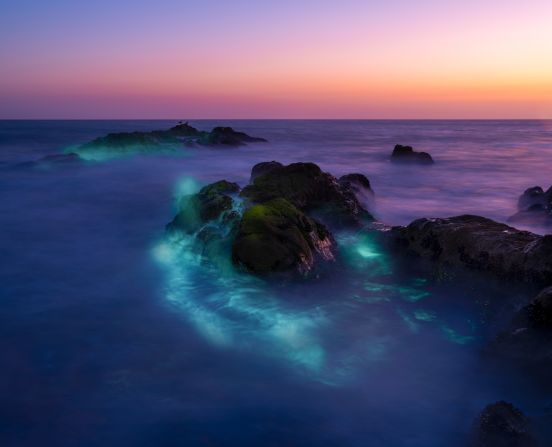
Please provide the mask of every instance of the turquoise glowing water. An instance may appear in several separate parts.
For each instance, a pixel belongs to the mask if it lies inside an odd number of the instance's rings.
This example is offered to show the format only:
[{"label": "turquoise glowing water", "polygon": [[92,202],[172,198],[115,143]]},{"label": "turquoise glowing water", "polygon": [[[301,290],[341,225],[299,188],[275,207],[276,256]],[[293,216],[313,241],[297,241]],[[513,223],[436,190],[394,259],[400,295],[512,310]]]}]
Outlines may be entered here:
[{"label": "turquoise glowing water", "polygon": [[[525,187],[550,184],[548,161],[552,153],[552,122],[388,122],[324,121],[194,122],[200,129],[223,123],[269,139],[272,143],[238,149],[186,151],[177,157],[149,155],[72,165],[55,165],[33,168],[16,166],[111,131],[164,129],[174,122],[0,122],[0,179],[2,244],[0,346],[3,369],[0,384],[0,444],[11,446],[203,445],[424,446],[462,446],[474,416],[485,404],[498,399],[510,400],[530,414],[543,441],[550,441],[549,393],[506,365],[490,365],[480,351],[486,340],[525,298],[525,290],[506,290],[495,284],[435,281],[416,265],[403,268],[369,235],[344,232],[336,235],[341,249],[340,261],[330,273],[312,281],[275,285],[235,272],[222,252],[215,267],[204,262],[190,249],[190,239],[166,237],[162,228],[172,217],[177,199],[208,182],[224,178],[246,184],[252,164],[262,160],[313,161],[334,174],[361,171],[369,176],[376,194],[374,212],[384,223],[401,224],[422,216],[441,216],[470,212],[504,220],[515,211],[516,198]],[[398,142],[431,152],[438,163],[431,167],[390,166],[385,157]]]}]

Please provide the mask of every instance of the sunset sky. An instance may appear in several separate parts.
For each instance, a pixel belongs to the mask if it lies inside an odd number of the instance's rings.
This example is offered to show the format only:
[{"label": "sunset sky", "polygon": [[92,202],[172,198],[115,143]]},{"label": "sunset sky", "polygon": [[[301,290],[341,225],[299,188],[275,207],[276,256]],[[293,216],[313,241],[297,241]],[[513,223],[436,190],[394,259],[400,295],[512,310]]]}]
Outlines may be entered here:
[{"label": "sunset sky", "polygon": [[0,0],[0,118],[552,118],[552,0],[258,0],[163,0],[155,1]]}]

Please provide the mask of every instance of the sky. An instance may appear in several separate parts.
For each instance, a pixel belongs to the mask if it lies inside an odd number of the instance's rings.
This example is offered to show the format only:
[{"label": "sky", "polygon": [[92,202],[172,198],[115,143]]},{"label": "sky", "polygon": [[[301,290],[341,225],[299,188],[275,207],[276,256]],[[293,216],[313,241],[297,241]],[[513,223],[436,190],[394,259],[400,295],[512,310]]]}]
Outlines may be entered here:
[{"label": "sky", "polygon": [[6,119],[231,118],[552,118],[552,0],[221,0],[92,0],[0,0],[0,118]]}]

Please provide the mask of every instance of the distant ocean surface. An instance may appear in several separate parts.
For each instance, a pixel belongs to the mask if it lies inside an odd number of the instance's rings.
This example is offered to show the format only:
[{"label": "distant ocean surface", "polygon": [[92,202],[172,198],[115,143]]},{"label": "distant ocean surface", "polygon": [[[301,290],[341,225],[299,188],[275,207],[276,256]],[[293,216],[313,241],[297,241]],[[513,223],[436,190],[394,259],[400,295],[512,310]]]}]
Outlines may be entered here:
[{"label": "distant ocean surface", "polygon": [[[400,121],[190,120],[190,124],[204,131],[221,124],[270,141],[232,149],[185,149],[180,156],[148,155],[79,164],[60,164],[42,168],[19,166],[111,132],[163,129],[173,126],[177,120],[159,121],[0,121],[0,227],[2,260],[0,270],[0,446],[301,446],[464,447],[473,418],[488,402],[509,399],[531,416],[541,439],[552,444],[550,399],[521,374],[487,364],[479,350],[495,324],[486,302],[503,293],[493,288],[486,294],[460,285],[430,284],[425,277],[408,277],[390,267],[386,254],[352,250],[350,267],[325,280],[275,287],[238,275],[221,278],[164,244],[164,226],[173,218],[175,197],[220,178],[246,185],[253,165],[262,161],[312,161],[336,176],[357,171],[368,176],[375,194],[373,214],[383,223],[402,226],[417,218],[477,214],[503,222],[516,212],[517,197],[529,186],[552,186],[552,121]],[[395,144],[404,144],[432,154],[435,166],[398,166],[388,161]],[[516,303],[518,291],[506,291],[504,298]],[[339,238],[346,246],[352,235],[340,234]],[[543,235],[547,228],[524,227]]]}]

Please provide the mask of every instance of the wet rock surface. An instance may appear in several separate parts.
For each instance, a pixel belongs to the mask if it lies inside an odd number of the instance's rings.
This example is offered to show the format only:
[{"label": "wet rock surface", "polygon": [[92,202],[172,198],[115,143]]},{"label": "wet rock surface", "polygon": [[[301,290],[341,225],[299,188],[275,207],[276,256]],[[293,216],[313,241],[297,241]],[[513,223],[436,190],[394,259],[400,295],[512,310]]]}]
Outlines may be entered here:
[{"label": "wet rock surface", "polygon": [[322,216],[329,221],[343,225],[359,226],[363,220],[372,220],[371,216],[355,196],[360,192],[371,191],[369,180],[361,174],[351,174],[338,180],[312,163],[296,163],[288,166],[272,161],[255,165],[251,173],[252,183],[243,189],[236,184],[224,180],[206,186],[197,193],[183,197],[180,201],[178,214],[167,226],[168,231],[193,235],[202,247],[202,253],[206,253],[211,244],[231,243],[231,259],[235,265],[255,275],[291,272],[305,276],[316,270],[318,266],[335,260],[337,248],[333,235],[318,217]]},{"label": "wet rock surface", "polygon": [[391,157],[391,161],[397,163],[416,164],[420,164],[429,165],[434,163],[434,161],[430,154],[426,152],[420,152],[414,151],[411,146],[396,145],[392,153]]},{"label": "wet rock surface", "polygon": [[480,415],[476,418],[473,429],[473,439],[469,447],[537,447],[537,443],[531,432],[529,419],[518,409],[510,403],[503,401],[499,401],[484,408]]},{"label": "wet rock surface", "polygon": [[172,231],[177,230],[190,234],[197,232],[205,225],[209,222],[221,218],[223,213],[231,211],[234,205],[234,200],[231,196],[239,193],[240,189],[238,184],[229,182],[225,180],[221,180],[212,184],[208,185],[203,188],[196,194],[189,195],[185,196],[180,200],[178,213],[171,223],[168,224],[167,229]]},{"label": "wet rock surface", "polygon": [[242,190],[241,196],[253,203],[260,203],[277,198],[284,198],[297,208],[312,215],[331,227],[359,225],[364,221],[372,220],[372,216],[362,205],[356,196],[351,182],[339,182],[333,175],[323,172],[315,163],[294,163],[286,166],[263,163],[254,167],[252,172],[253,182]]},{"label": "wet rock surface", "polygon": [[480,216],[464,215],[443,219],[419,219],[404,227],[394,227],[390,232],[390,237],[396,248],[414,256],[424,258],[446,267],[459,267],[487,273],[508,280],[515,280],[545,286],[552,283],[552,235],[541,236],[505,225]]},{"label": "wet rock surface", "polygon": [[518,212],[509,218],[509,222],[516,223],[521,223],[547,225],[552,225],[552,185],[546,192],[539,186],[535,186],[524,191],[524,193],[518,198]]},{"label": "wet rock surface", "polygon": [[244,214],[239,226],[239,230],[232,248],[232,256],[235,263],[253,274],[265,274],[292,270],[296,270],[300,273],[305,274],[311,271],[317,258],[324,261],[334,261],[334,251],[335,242],[330,232],[320,223],[308,217],[289,202],[281,197],[250,207]]}]

